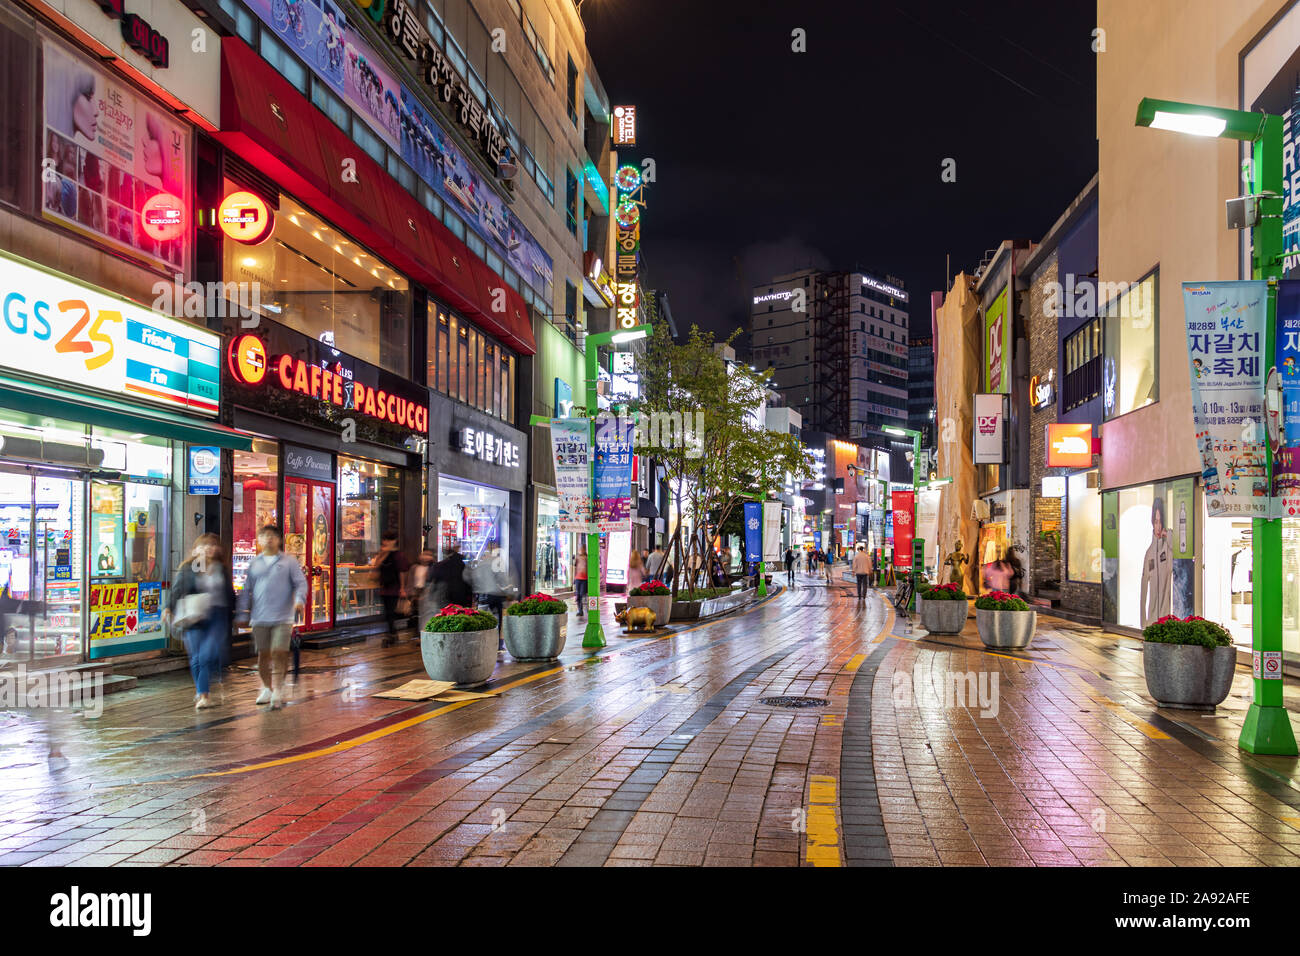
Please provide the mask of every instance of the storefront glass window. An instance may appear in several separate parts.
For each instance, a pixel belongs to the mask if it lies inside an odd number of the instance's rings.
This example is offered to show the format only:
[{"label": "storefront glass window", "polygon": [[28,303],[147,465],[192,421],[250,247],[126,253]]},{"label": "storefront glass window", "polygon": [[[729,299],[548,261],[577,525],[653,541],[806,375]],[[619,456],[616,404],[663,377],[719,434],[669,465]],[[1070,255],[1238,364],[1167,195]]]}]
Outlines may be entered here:
[{"label": "storefront glass window", "polygon": [[[1101,499],[1097,486],[1098,472],[1092,471],[1069,476],[1067,483],[1068,495],[1068,578],[1073,581],[1098,583],[1102,581],[1101,548]],[[1089,487],[1090,477],[1094,487]]]},{"label": "storefront glass window", "polygon": [[427,381],[431,387],[497,418],[513,423],[513,387],[515,359],[506,349],[476,329],[468,322],[430,300],[428,311]]},{"label": "storefront glass window", "polygon": [[438,491],[438,558],[448,555],[452,542],[458,541],[467,562],[474,561],[494,545],[499,546],[506,554],[510,554],[509,527],[509,493],[502,490],[440,475]]},{"label": "storefront glass window", "polygon": [[[341,351],[403,376],[410,375],[410,337],[408,281],[389,265],[289,197],[281,195],[271,237],[256,246],[224,241],[224,279],[228,282],[259,282],[261,311],[271,319],[324,342]],[[227,192],[239,188],[227,180]]]},{"label": "storefront glass window", "polygon": [[382,534],[399,532],[401,509],[401,473],[398,468],[367,461],[340,457],[338,461],[339,472],[338,527],[336,539],[336,583],[335,620],[341,620],[369,616],[382,613],[377,570],[370,566],[380,547]]},{"label": "storefront glass window", "polygon": [[250,452],[237,451],[233,453],[232,542],[232,577],[236,591],[242,589],[250,560],[257,554],[257,531],[267,524],[278,524],[279,466],[278,446],[273,442],[255,439]]},{"label": "storefront glass window", "polygon": [[572,533],[558,531],[559,510],[558,499],[551,495],[538,494],[537,552],[535,559],[535,590],[550,591],[571,587]]},{"label": "storefront glass window", "polygon": [[[1103,597],[1103,620],[1139,630],[1166,614],[1185,616],[1194,613],[1195,567],[1194,480],[1190,478],[1104,493],[1102,497]],[[1207,543],[1213,534],[1207,526]]]},{"label": "storefront glass window", "polygon": [[1105,308],[1105,353],[1102,388],[1104,417],[1108,419],[1124,414],[1158,400],[1159,373],[1157,332],[1158,322],[1157,281],[1160,272],[1156,270],[1112,300]]}]

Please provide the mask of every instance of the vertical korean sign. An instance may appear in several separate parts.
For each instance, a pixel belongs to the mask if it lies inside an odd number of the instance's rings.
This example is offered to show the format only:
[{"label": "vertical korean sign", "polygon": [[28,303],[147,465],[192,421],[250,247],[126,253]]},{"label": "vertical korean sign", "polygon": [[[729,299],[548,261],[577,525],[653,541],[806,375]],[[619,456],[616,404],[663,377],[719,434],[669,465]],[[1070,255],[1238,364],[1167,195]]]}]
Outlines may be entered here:
[{"label": "vertical korean sign", "polygon": [[631,531],[630,503],[632,472],[632,441],[634,421],[618,417],[605,416],[597,420],[595,454],[596,517],[597,531],[602,532]]},{"label": "vertical korean sign", "polygon": [[1278,500],[1278,512],[1283,517],[1300,515],[1300,280],[1280,280],[1277,287],[1276,320],[1276,361],[1282,401],[1278,431],[1277,458],[1274,469],[1274,495]]},{"label": "vertical korean sign", "polygon": [[1269,517],[1270,499],[1266,476],[1267,439],[1264,424],[1264,336],[1267,313],[1267,283],[1261,279],[1204,283],[1184,282],[1183,287],[1195,434],[1202,465],[1202,476],[1208,516]]},{"label": "vertical korean sign", "polygon": [[558,529],[563,532],[587,533],[591,510],[589,458],[589,419],[552,419],[550,428],[555,471],[555,482],[559,503]]},{"label": "vertical korean sign", "polygon": [[914,535],[915,491],[894,490],[891,494],[893,502],[894,536],[894,565],[896,569],[904,570],[912,568],[912,543]]}]

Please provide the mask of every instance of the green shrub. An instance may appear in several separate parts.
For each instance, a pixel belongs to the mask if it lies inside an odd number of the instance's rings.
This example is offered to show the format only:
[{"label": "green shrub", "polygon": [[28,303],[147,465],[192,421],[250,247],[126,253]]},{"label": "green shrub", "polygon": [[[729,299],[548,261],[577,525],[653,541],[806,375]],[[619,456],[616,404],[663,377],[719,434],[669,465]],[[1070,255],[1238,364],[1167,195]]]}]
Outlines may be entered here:
[{"label": "green shrub", "polygon": [[655,579],[646,582],[628,592],[630,596],[663,596],[671,593],[670,589],[660,580]]},{"label": "green shrub", "polygon": [[1221,625],[1197,616],[1182,618],[1173,615],[1168,615],[1147,626],[1143,631],[1143,639],[1148,642],[1187,645],[1197,645],[1209,648],[1232,646],[1231,636]]},{"label": "green shrub", "polygon": [[1029,611],[1030,607],[1024,600],[1010,593],[995,590],[977,598],[975,604],[976,609],[1006,611]]},{"label": "green shrub", "polygon": [[498,624],[496,617],[488,611],[479,611],[457,605],[449,605],[445,607],[426,624],[425,630],[431,632],[461,632],[481,630],[496,629]]},{"label": "green shrub", "polygon": [[506,608],[505,613],[512,616],[558,615],[567,613],[568,608],[565,602],[553,596],[541,592],[537,592]]}]

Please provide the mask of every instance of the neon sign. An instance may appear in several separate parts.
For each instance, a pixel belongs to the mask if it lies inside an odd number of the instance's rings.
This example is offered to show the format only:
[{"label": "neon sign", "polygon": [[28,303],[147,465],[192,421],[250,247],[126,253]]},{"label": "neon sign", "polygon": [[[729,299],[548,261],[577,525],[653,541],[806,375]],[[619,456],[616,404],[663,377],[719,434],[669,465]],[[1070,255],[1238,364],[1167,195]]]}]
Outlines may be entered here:
[{"label": "neon sign", "polygon": [[183,205],[178,198],[166,193],[158,193],[146,200],[141,209],[141,223],[144,232],[153,239],[163,241],[177,238],[183,234],[185,225]]},{"label": "neon sign", "polygon": [[225,197],[218,209],[217,221],[224,234],[234,240],[247,244],[258,244],[269,236],[273,226],[273,212],[265,201],[251,192],[239,191]]}]

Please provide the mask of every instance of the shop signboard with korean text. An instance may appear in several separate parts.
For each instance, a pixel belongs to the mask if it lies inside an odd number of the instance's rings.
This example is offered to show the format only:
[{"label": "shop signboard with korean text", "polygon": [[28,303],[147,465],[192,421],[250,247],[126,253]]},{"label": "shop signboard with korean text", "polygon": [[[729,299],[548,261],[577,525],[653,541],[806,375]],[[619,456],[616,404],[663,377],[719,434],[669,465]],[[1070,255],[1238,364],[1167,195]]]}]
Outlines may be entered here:
[{"label": "shop signboard with korean text", "polygon": [[193,495],[211,495],[220,493],[220,448],[213,446],[189,446],[187,454],[188,462],[188,470],[187,493]]},{"label": "shop signboard with korean text", "polygon": [[411,450],[414,441],[429,438],[429,393],[406,379],[340,351],[323,342],[262,318],[254,331],[241,330],[238,319],[227,319],[223,368],[230,403],[287,420],[331,429],[346,441],[368,441]]},{"label": "shop signboard with korean text", "polygon": [[973,395],[974,424],[973,431],[973,460],[975,464],[998,464],[1005,461],[1004,444],[1004,431],[1006,412],[1006,398],[1000,394],[981,394]]},{"label": "shop signboard with korean text", "polygon": [[912,568],[912,544],[914,536],[915,504],[915,491],[894,490],[891,494],[893,506],[893,533],[894,565],[896,569],[905,570]]},{"label": "shop signboard with korean text", "polygon": [[39,375],[74,387],[92,389],[195,414],[215,416],[219,406],[219,339],[215,334],[156,313],[121,298],[0,252],[0,309],[4,314],[0,330],[0,368]]},{"label": "shop signboard with korean text", "polygon": [[[466,80],[427,33],[416,5],[398,0],[370,0],[343,5],[326,0],[244,0],[251,10],[304,60],[311,69],[436,191],[500,257],[509,262],[529,286],[548,300],[551,295],[553,261],[447,132],[448,119],[425,105],[429,101],[440,102],[493,169],[504,156],[505,140],[497,122],[473,95]],[[422,82],[411,86],[401,81],[355,25],[356,18],[371,18],[395,57],[406,60]]]},{"label": "shop signboard with korean text", "polygon": [[181,270],[188,261],[187,222],[190,197],[190,130],[173,120],[170,113],[134,91],[132,87],[60,43],[47,39],[43,45],[43,107],[41,183],[41,211],[46,219],[105,244],[135,260],[170,274]]},{"label": "shop signboard with korean text", "polygon": [[1267,315],[1267,282],[1260,279],[1201,283],[1185,281],[1183,289],[1195,436],[1202,464],[1202,478],[1208,516],[1269,517],[1271,509],[1266,476],[1267,439],[1264,424],[1264,338]]},{"label": "shop signboard with korean text", "polygon": [[164,648],[167,635],[161,620],[162,587],[160,583],[127,583],[91,584],[90,592],[88,656],[93,659]]},{"label": "shop signboard with korean text", "polygon": [[630,512],[632,469],[632,451],[634,423],[631,419],[606,416],[596,420],[595,461],[595,519],[599,532],[631,531],[631,516]]},{"label": "shop signboard with korean text", "polygon": [[589,460],[590,424],[588,419],[566,419],[551,419],[550,428],[558,508],[557,530],[563,532],[588,533],[591,516],[590,480]]}]

